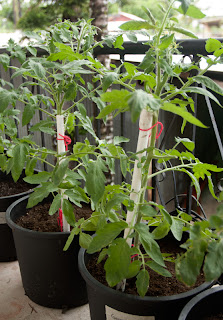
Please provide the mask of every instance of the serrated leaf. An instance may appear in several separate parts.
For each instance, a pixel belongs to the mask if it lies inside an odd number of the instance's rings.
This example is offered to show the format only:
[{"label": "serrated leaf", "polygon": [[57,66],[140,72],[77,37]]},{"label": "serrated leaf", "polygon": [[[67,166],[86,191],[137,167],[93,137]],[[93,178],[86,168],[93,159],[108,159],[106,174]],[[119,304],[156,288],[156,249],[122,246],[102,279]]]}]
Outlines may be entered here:
[{"label": "serrated leaf", "polygon": [[49,211],[49,215],[52,215],[58,211],[61,206],[61,194],[57,194],[54,198],[50,207]]},{"label": "serrated leaf", "polygon": [[150,279],[148,271],[144,269],[142,269],[137,276],[136,285],[138,294],[142,297],[144,297],[148,289],[149,285],[149,279]]},{"label": "serrated leaf", "polygon": [[183,12],[185,15],[190,6],[191,2],[191,0],[177,0],[180,1],[182,3],[181,6]]},{"label": "serrated leaf", "polygon": [[166,220],[160,223],[159,224],[153,231],[152,233],[154,238],[154,239],[158,240],[163,238],[169,233],[170,227],[169,223]]},{"label": "serrated leaf", "polygon": [[200,197],[201,192],[200,187],[199,181],[197,179],[194,174],[193,174],[189,171],[185,169],[181,169],[181,171],[182,171],[189,175],[189,176],[192,181],[196,191],[197,195],[197,199],[201,198]]},{"label": "serrated leaf", "polygon": [[116,222],[107,224],[102,228],[96,231],[96,235],[93,239],[89,247],[87,252],[91,254],[101,250],[103,248],[110,244],[120,233],[122,231],[129,225],[123,221],[118,221],[120,222]]},{"label": "serrated leaf", "polygon": [[144,204],[146,205],[141,205],[140,208],[140,213],[141,213],[143,217],[153,217],[157,215],[157,211],[150,205],[148,205]]}]

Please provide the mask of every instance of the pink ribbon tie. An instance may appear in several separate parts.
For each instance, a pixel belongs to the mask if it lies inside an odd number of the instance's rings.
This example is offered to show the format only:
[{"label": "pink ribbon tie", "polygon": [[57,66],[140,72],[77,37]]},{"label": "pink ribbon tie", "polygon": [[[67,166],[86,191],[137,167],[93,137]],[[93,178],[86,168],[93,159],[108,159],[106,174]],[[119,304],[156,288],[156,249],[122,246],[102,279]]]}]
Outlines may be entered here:
[{"label": "pink ribbon tie", "polygon": [[65,148],[66,146],[66,151],[68,151],[68,145],[71,144],[71,138],[69,136],[65,135],[64,136],[60,134],[58,135],[62,137],[61,139],[59,138],[56,139],[59,140],[64,140]]}]

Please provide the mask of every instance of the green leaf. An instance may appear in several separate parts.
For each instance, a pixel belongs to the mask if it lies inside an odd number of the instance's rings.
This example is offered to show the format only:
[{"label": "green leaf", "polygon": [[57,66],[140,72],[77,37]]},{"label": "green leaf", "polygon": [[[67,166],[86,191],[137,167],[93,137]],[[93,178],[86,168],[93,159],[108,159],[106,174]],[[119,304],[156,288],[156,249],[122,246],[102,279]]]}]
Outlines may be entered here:
[{"label": "green leaf", "polygon": [[205,48],[208,53],[210,53],[219,49],[223,46],[222,45],[220,41],[216,39],[211,38],[207,40],[206,43]]},{"label": "green leaf", "polygon": [[174,34],[170,34],[172,35],[165,36],[162,40],[161,38],[161,44],[157,47],[160,47],[158,48],[162,50],[166,49],[173,43],[174,39]]},{"label": "green leaf", "polygon": [[99,114],[96,119],[100,119],[105,117],[111,113],[116,110],[122,110],[126,108],[127,106],[127,99],[130,94],[131,93],[127,90],[123,89],[119,90],[113,90],[109,92],[103,93],[101,96],[102,101],[105,102],[110,102],[110,104],[103,109]]},{"label": "green leaf", "polygon": [[42,79],[45,77],[46,72],[44,68],[41,63],[37,62],[36,62],[33,60],[29,60],[29,65],[37,77],[37,78]]},{"label": "green leaf", "polygon": [[183,222],[177,218],[176,217],[172,217],[172,223],[171,228],[170,228],[172,233],[176,240],[181,241],[183,232],[184,222]]},{"label": "green leaf", "polygon": [[95,204],[99,201],[103,194],[105,189],[106,178],[103,172],[107,172],[107,169],[102,159],[98,158],[96,161],[90,160],[92,161],[88,164],[86,180],[86,185],[87,193],[91,196],[92,200]]},{"label": "green leaf", "polygon": [[89,234],[81,232],[79,238],[79,243],[82,248],[87,249],[88,249],[90,244],[92,240],[92,238]]},{"label": "green leaf", "polygon": [[142,269],[137,276],[136,285],[138,294],[142,297],[144,297],[148,289],[149,285],[149,279],[150,279],[148,271],[144,269]]},{"label": "green leaf", "polygon": [[210,78],[209,78],[205,76],[196,76],[192,78],[194,79],[193,80],[198,83],[200,83],[204,85],[208,88],[217,93],[221,95],[223,95],[223,89],[215,82]]},{"label": "green leaf", "polygon": [[[196,19],[201,19],[205,17],[206,15],[204,13],[203,14],[199,8],[193,5],[190,5],[188,9],[185,14],[190,17]],[[183,12],[182,5],[177,11],[183,14]]]},{"label": "green leaf", "polygon": [[22,117],[22,126],[24,126],[28,124],[31,120],[35,114],[36,108],[35,106],[31,104],[26,104],[28,105],[25,105]]},{"label": "green leaf", "polygon": [[147,70],[154,69],[154,66],[155,58],[152,56],[150,51],[148,51],[142,61],[139,65],[138,67],[146,71],[147,73]]},{"label": "green leaf", "polygon": [[108,89],[113,82],[118,79],[118,74],[114,72],[109,72],[105,73],[105,74],[102,80],[102,88],[104,92]]},{"label": "green leaf", "polygon": [[160,265],[164,267],[165,267],[165,265],[163,259],[158,243],[154,240],[152,235],[149,231],[148,226],[143,223],[138,223],[135,225],[135,229],[138,233],[140,237],[140,241],[142,244],[147,254],[156,262]]},{"label": "green leaf", "polygon": [[143,217],[153,217],[157,215],[157,211],[150,205],[144,204],[146,205],[141,205],[140,208],[140,213],[141,213]]},{"label": "green leaf", "polygon": [[49,211],[49,215],[52,215],[58,211],[61,206],[61,194],[57,194],[54,198],[50,207]]},{"label": "green leaf", "polygon": [[108,251],[107,247],[106,249],[104,249],[100,252],[97,262],[98,265],[106,256]]},{"label": "green leaf", "polygon": [[142,110],[148,107],[153,110],[155,111],[159,109],[161,105],[159,100],[154,98],[151,94],[149,94],[143,90],[141,89],[137,90],[135,90],[130,96],[128,100],[128,103],[130,108],[131,118],[133,122],[136,122]]},{"label": "green leaf", "polygon": [[69,160],[70,159],[66,159],[62,161],[54,168],[52,175],[52,180],[56,187],[57,186],[63,182],[65,174],[68,168]]},{"label": "green leaf", "polygon": [[121,49],[125,49],[124,48],[122,45],[124,41],[123,39],[123,35],[119,35],[116,39],[114,43],[113,44],[114,48],[117,48],[123,50]]},{"label": "green leaf", "polygon": [[0,54],[0,62],[3,66],[6,71],[7,71],[8,68],[10,64],[10,58],[5,52],[4,54]]},{"label": "green leaf", "polygon": [[200,273],[204,258],[206,249],[206,244],[205,240],[201,239],[198,241],[194,241],[188,250],[184,255],[177,259],[176,264],[176,275],[179,280],[184,282],[185,283],[190,286],[194,284],[196,281],[197,277]]},{"label": "green leaf", "polygon": [[70,235],[69,236],[63,249],[65,251],[67,251],[70,246],[70,245],[72,242],[76,234],[77,236],[78,232],[77,234],[76,231],[77,229],[80,230],[79,228],[73,228],[71,231]]},{"label": "green leaf", "polygon": [[75,223],[76,219],[75,221],[74,209],[72,205],[67,199],[63,199],[62,204],[62,210],[64,217],[65,215],[66,220],[68,223],[70,225],[74,227],[75,227]]},{"label": "green leaf", "polygon": [[104,209],[105,213],[107,213],[108,214],[114,207],[119,206],[120,206],[120,205],[123,201],[127,199],[128,201],[129,197],[127,195],[119,193],[120,194],[114,194],[114,195],[111,200],[108,201]]},{"label": "green leaf", "polygon": [[129,142],[130,140],[130,139],[125,137],[119,136],[115,136],[113,140],[113,144],[115,145],[119,145],[121,143],[125,142]]},{"label": "green leaf", "polygon": [[56,191],[55,187],[52,183],[46,182],[47,183],[42,183],[42,186],[40,187],[35,188],[33,193],[30,196],[28,201],[27,208],[31,208],[36,205],[49,195],[50,192],[52,192]]},{"label": "green leaf", "polygon": [[165,277],[172,277],[171,273],[166,269],[160,266],[160,265],[153,261],[147,261],[146,264],[148,266],[153,270],[159,274]]},{"label": "green leaf", "polygon": [[170,30],[170,31],[174,31],[181,34],[188,36],[188,37],[198,39],[198,38],[195,34],[190,31],[180,27],[171,26],[170,28],[166,28]]},{"label": "green leaf", "polygon": [[169,223],[166,220],[160,223],[159,224],[153,231],[152,233],[154,238],[154,239],[158,240],[163,238],[169,233],[170,227]]},{"label": "green leaf", "polygon": [[28,183],[33,184],[40,184],[40,183],[48,181],[48,180],[51,175],[51,173],[49,172],[43,171],[38,173],[24,178],[23,180]]},{"label": "green leaf", "polygon": [[130,21],[128,21],[122,24],[119,28],[122,30],[128,31],[131,30],[140,30],[144,29],[148,30],[156,28],[155,27],[146,21],[132,20]]},{"label": "green leaf", "polygon": [[176,142],[178,143],[182,143],[189,151],[193,151],[195,147],[195,143],[189,139],[187,138],[185,138],[175,137]]},{"label": "green leaf", "polygon": [[201,198],[200,197],[201,192],[200,187],[199,181],[197,179],[191,172],[185,169],[181,169],[181,171],[186,172],[184,173],[188,174],[191,179],[196,190],[197,195],[197,199]]},{"label": "green leaf", "polygon": [[125,239],[121,238],[117,238],[114,242],[110,247],[108,251],[109,256],[106,261],[104,266],[106,273],[106,279],[110,287],[112,287],[119,283],[121,280],[125,279],[128,272],[129,267],[130,263],[130,248]]},{"label": "green leaf", "polygon": [[109,223],[107,224],[102,228],[96,231],[96,235],[93,239],[89,247],[87,252],[91,254],[101,250],[103,248],[110,244],[120,233],[122,231],[127,227],[128,227],[128,224],[123,221],[118,221],[120,222]]},{"label": "green leaf", "polygon": [[177,0],[180,1],[182,3],[181,6],[183,13],[184,14],[186,14],[188,9],[189,9],[191,1],[192,0]]},{"label": "green leaf", "polygon": [[177,106],[171,103],[167,103],[163,103],[165,104],[160,108],[166,111],[171,112],[180,116],[187,121],[195,125],[203,128],[207,128],[201,121],[196,118],[190,113],[183,108]]},{"label": "green leaf", "polygon": [[140,270],[142,263],[140,260],[134,260],[134,262],[133,260],[129,266],[128,273],[126,276],[127,279],[131,278],[136,277]]},{"label": "green leaf", "polygon": [[77,93],[77,87],[75,83],[70,83],[66,89],[64,97],[66,99],[64,100],[71,101],[75,100]]},{"label": "green leaf", "polygon": [[25,144],[20,143],[15,146],[12,151],[13,161],[13,166],[11,171],[12,175],[13,178],[15,182],[18,180],[25,166],[26,157],[28,153],[28,152],[27,148]]},{"label": "green leaf", "polygon": [[1,88],[0,89],[0,112],[3,112],[8,106],[12,101],[15,96],[14,92],[11,92],[5,89]]}]

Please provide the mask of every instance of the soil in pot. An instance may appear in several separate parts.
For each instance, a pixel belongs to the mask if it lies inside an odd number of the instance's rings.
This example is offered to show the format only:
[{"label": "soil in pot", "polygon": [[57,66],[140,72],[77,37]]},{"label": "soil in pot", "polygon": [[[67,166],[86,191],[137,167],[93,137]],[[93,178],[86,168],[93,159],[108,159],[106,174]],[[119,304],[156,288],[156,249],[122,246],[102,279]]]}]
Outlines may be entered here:
[{"label": "soil in pot", "polygon": [[21,193],[26,192],[32,189],[32,185],[29,184],[24,181],[22,177],[20,177],[18,181],[15,183],[13,179],[10,175],[3,175],[1,176],[0,185],[0,196],[3,197]]},{"label": "soil in pot", "polygon": [[[30,209],[27,209],[26,214],[20,217],[16,222],[18,225],[24,228],[37,231],[44,232],[59,232],[61,231],[60,227],[58,223],[58,215],[56,214],[52,215],[49,215],[49,210],[51,203],[47,202],[45,203],[41,203]],[[91,215],[92,211],[89,206],[90,205],[84,204],[83,203],[81,208],[75,205],[73,205],[74,209],[74,212],[76,220],[77,221],[82,218],[88,219]]]},{"label": "soil in pot", "polygon": [[[175,264],[169,261],[165,262],[167,269],[172,275],[172,277],[164,277],[160,275],[154,271],[148,268],[148,270],[150,277],[150,285],[148,290],[146,296],[150,296],[154,297],[161,296],[169,296],[181,293],[186,292],[201,285],[205,280],[204,275],[201,273],[197,280],[196,285],[189,287],[182,283],[176,278],[175,273]],[[95,258],[89,260],[87,267],[89,271],[93,277],[104,285],[108,286],[105,278],[104,261],[97,265],[97,260],[98,256],[93,257]],[[175,257],[184,250],[179,247],[177,241],[171,236],[169,236],[159,241],[161,252],[166,253],[171,253]],[[136,278],[132,278],[127,280],[125,293],[136,295],[138,295],[136,286],[135,284]]]}]

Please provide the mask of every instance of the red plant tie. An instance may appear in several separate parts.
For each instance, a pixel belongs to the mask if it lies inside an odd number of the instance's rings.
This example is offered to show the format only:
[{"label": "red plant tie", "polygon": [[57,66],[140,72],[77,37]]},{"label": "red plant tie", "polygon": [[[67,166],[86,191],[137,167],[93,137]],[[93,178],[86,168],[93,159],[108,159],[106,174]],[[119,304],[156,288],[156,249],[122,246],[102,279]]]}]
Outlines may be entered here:
[{"label": "red plant tie", "polygon": [[58,135],[62,137],[62,139],[57,138],[57,140],[64,140],[65,148],[66,146],[66,151],[68,151],[68,145],[71,144],[71,138],[69,136],[65,135],[64,136],[60,134]]},{"label": "red plant tie", "polygon": [[[135,254],[131,256],[131,260],[135,257],[138,256],[138,254]],[[134,244],[131,245],[132,247],[134,247]],[[131,262],[132,262],[132,261]]]},{"label": "red plant tie", "polygon": [[[139,128],[140,131],[148,131],[152,129],[156,126],[157,126],[157,130],[158,132],[158,127],[160,124],[160,130],[157,134],[156,132],[156,138],[157,140],[160,136],[163,130],[163,124],[162,123],[158,121],[157,123],[156,123],[151,127],[147,129],[143,129]],[[151,137],[151,134],[150,135]]]},{"label": "red plant tie", "polygon": [[59,209],[59,216],[57,220],[58,222],[59,227],[60,225],[61,231],[62,233],[63,229],[63,214],[62,209]]}]

